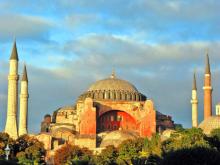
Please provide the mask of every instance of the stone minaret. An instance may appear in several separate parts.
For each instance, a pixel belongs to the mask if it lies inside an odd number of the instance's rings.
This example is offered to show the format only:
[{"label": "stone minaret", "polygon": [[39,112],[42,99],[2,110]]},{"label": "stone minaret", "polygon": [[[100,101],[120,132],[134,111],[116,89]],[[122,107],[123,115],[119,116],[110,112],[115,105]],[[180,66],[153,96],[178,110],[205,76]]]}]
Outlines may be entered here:
[{"label": "stone minaret", "polygon": [[208,53],[207,52],[206,59],[206,66],[205,70],[204,85],[203,89],[204,91],[204,120],[211,116],[212,116],[212,94],[211,77],[210,66]]},{"label": "stone minaret", "polygon": [[24,66],[23,75],[22,77],[21,84],[20,102],[20,112],[19,119],[20,117],[19,122],[19,136],[26,134],[27,134],[27,123],[28,107],[28,96],[29,98],[28,89],[28,78],[25,64]]},{"label": "stone minaret", "polygon": [[8,101],[7,116],[5,130],[5,132],[9,134],[11,138],[15,139],[18,137],[17,126],[17,115],[18,97],[18,81],[19,77],[18,72],[18,60],[19,62],[17,51],[16,42],[14,42],[9,64],[10,65],[8,79]]},{"label": "stone minaret", "polygon": [[196,77],[195,72],[193,78],[192,93],[192,97],[191,101],[192,107],[192,127],[197,127],[198,125],[198,105],[197,90],[196,81]]}]

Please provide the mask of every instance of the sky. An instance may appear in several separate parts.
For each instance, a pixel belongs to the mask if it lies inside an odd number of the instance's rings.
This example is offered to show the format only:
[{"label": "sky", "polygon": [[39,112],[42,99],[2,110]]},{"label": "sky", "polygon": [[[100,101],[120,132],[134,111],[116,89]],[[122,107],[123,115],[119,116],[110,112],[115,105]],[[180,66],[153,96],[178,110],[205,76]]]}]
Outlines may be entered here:
[{"label": "sky", "polygon": [[179,123],[186,127],[191,127],[191,103],[190,105],[193,72],[196,70],[197,83],[199,99],[199,123],[203,118],[203,79],[205,64],[205,57],[207,49],[210,57],[213,85],[213,113],[215,113],[215,106],[220,100],[220,35],[219,31],[220,25],[220,1],[216,0],[134,0],[113,0],[109,1],[101,0],[88,1],[84,0],[18,0],[0,0],[0,131],[4,131],[7,107],[7,86],[8,64],[14,40],[16,39],[19,58],[19,74],[22,75],[23,65],[27,65],[29,84],[29,103],[28,128],[30,133],[38,133],[40,129],[40,124],[45,114],[51,114],[60,107],[74,104],[78,96],[88,89],[90,85],[96,81],[110,76],[114,67],[117,77],[131,82],[142,93],[154,101],[155,109],[167,115],[171,115],[175,123]]}]

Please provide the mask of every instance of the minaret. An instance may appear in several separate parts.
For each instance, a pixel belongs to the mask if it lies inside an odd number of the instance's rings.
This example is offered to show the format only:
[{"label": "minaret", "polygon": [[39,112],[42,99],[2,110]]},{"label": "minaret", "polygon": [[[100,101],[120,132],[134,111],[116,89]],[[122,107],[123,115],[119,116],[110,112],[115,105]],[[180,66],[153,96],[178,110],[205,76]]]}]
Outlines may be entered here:
[{"label": "minaret", "polygon": [[204,85],[203,89],[204,91],[204,120],[211,116],[212,116],[212,94],[211,77],[210,66],[208,53],[207,52],[206,59],[206,66],[205,70]]},{"label": "minaret", "polygon": [[198,125],[198,105],[197,90],[196,81],[196,77],[195,72],[193,78],[192,93],[192,97],[191,101],[192,107],[192,127],[197,127]]},{"label": "minaret", "polygon": [[28,107],[28,96],[29,98],[28,89],[28,79],[26,67],[24,64],[23,76],[22,77],[21,84],[20,101],[20,112],[19,119],[20,117],[19,122],[19,136],[26,134],[27,134],[27,123]]},{"label": "minaret", "polygon": [[14,42],[14,43],[10,59],[9,66],[8,85],[8,103],[6,124],[5,128],[5,132],[9,134],[11,138],[15,139],[18,137],[17,126],[17,115],[18,97],[18,81],[19,77],[18,72],[18,60],[19,62],[17,51],[16,42]]}]

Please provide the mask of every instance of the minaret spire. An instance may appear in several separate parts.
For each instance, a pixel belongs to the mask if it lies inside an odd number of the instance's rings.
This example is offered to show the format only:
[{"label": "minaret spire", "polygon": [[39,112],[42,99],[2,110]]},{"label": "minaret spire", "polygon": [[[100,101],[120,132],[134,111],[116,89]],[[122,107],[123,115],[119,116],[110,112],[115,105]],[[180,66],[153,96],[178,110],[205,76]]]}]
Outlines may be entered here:
[{"label": "minaret spire", "polygon": [[15,39],[14,42],[11,55],[10,58],[11,61],[13,59],[19,61],[17,50],[16,41]]},{"label": "minaret spire", "polygon": [[28,78],[27,74],[26,65],[24,65],[23,74],[21,82],[21,86],[20,101],[20,113],[19,118],[20,116],[19,125],[19,136],[21,136],[25,134],[27,134],[27,124],[28,108],[28,96],[29,98],[28,89]]},{"label": "minaret spire", "polygon": [[192,105],[192,127],[197,127],[198,125],[198,101],[197,94],[196,79],[196,74],[194,71],[193,80],[192,95],[191,103]]},{"label": "minaret spire", "polygon": [[27,74],[26,65],[24,64],[23,74],[21,82],[22,81],[27,81],[28,83],[28,78]]},{"label": "minaret spire", "polygon": [[210,65],[209,58],[208,51],[207,49],[206,57],[206,61],[205,74],[211,74],[210,69]]},{"label": "minaret spire", "polygon": [[204,88],[203,86],[204,94],[204,120],[211,116],[212,116],[212,90],[211,77],[211,73],[209,57],[208,52],[206,54],[206,64],[205,68],[204,83]]},{"label": "minaret spire", "polygon": [[196,79],[196,75],[195,70],[193,76],[193,81],[192,90],[197,90]]}]

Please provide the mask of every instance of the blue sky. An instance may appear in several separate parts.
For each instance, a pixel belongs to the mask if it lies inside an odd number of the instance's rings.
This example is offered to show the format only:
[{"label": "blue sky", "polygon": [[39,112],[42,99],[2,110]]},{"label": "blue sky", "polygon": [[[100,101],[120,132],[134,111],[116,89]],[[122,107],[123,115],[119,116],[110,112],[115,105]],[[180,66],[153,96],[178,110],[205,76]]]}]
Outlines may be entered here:
[{"label": "blue sky", "polygon": [[219,15],[220,2],[216,0],[200,0],[188,1],[174,0],[170,1],[160,0],[113,0],[109,1],[99,0],[90,1],[82,0],[44,0],[34,1],[28,0],[12,1],[0,0],[0,125],[0,130],[4,129],[6,111],[8,62],[14,38],[16,38],[18,51],[20,59],[19,73],[21,74],[23,63],[27,64],[30,88],[29,121],[29,131],[35,133],[39,131],[41,121],[44,115],[66,105],[74,104],[77,97],[88,88],[90,84],[97,80],[105,78],[110,75],[112,68],[115,68],[118,77],[130,81],[143,93],[149,98],[154,100],[156,109],[163,113],[171,115],[176,123],[180,123],[187,127],[191,127],[191,110],[190,103],[192,76],[195,67],[197,71],[199,102],[199,116],[201,121],[203,117],[203,110],[202,91],[204,67],[205,50],[209,49],[213,81],[213,113],[215,109],[215,104],[220,101],[220,66],[220,36],[219,32],[220,22]]}]

